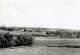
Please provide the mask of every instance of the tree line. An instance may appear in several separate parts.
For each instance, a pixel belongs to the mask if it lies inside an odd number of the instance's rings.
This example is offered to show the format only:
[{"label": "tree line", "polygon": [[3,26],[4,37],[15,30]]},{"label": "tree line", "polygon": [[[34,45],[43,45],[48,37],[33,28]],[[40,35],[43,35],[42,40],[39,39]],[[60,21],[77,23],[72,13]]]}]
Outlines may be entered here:
[{"label": "tree line", "polygon": [[80,32],[78,31],[68,32],[70,31],[46,31],[46,33],[48,36],[52,35],[56,35],[62,37],[62,36],[65,37],[69,37],[67,36],[71,37],[75,37],[73,36],[80,37]]}]

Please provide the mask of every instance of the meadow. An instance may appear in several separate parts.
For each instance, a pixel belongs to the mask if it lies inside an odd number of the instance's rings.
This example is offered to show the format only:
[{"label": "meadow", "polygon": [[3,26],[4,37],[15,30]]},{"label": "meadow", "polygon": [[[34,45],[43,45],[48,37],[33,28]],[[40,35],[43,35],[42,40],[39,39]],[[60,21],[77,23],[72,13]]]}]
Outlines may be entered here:
[{"label": "meadow", "polygon": [[[6,48],[0,48],[0,55],[80,55],[80,48],[75,48],[71,47],[73,48],[67,47],[48,47],[51,46],[68,46],[66,45],[71,46],[80,46],[80,39],[76,38],[78,39],[74,38],[76,39],[72,38],[67,38],[69,39],[65,38],[67,39],[63,38],[55,37],[56,36],[52,37],[51,36],[49,37],[42,37],[38,36],[40,37],[33,36],[35,37],[34,44],[31,46],[17,46],[13,47],[15,46]],[[25,32],[15,31],[11,31],[10,32],[12,34],[23,34],[27,32]],[[0,30],[0,33],[5,33],[10,31],[4,30]],[[28,31],[28,33],[29,33],[29,32]],[[35,33],[36,33],[36,32],[35,31]]]},{"label": "meadow", "polygon": [[52,47],[38,46],[30,47],[26,46],[23,46],[19,47],[12,47],[8,48],[0,49],[0,55],[80,55],[80,49],[78,48],[67,48],[59,47],[61,48],[56,47]]},{"label": "meadow", "polygon": [[33,44],[43,46],[51,45],[52,47],[52,45],[55,46],[80,46],[80,39],[58,39],[60,38],[56,39],[58,38],[54,39],[54,37],[35,37],[35,43]]},{"label": "meadow", "polygon": [[49,47],[46,45],[56,45],[54,46],[59,45],[73,45],[71,46],[76,45],[80,45],[80,40],[78,39],[56,39],[52,38],[54,39],[50,38],[40,37],[35,37],[35,41],[34,45],[30,46],[24,46],[12,47],[4,48],[0,48],[0,55],[80,55],[80,48],[75,48],[61,47]]}]

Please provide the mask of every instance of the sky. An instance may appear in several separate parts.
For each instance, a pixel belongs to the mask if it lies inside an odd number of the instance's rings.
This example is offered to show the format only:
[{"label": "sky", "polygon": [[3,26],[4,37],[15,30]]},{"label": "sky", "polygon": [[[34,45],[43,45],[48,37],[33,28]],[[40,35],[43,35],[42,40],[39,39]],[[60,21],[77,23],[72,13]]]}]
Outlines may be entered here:
[{"label": "sky", "polygon": [[79,29],[80,31],[80,0],[0,0],[0,26],[4,25],[10,27],[14,26],[21,27],[42,27],[53,28],[57,28],[72,29]]}]

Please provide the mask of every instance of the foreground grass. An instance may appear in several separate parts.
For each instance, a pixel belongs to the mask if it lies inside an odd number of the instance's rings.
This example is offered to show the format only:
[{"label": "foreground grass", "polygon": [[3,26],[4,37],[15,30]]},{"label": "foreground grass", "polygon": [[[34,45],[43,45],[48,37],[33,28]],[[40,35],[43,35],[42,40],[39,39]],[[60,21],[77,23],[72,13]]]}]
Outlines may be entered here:
[{"label": "foreground grass", "polygon": [[0,55],[80,55],[80,49],[78,48],[67,48],[59,47],[61,48],[55,47],[50,47],[40,46],[30,47],[24,46],[26,47],[23,46],[21,47],[16,47],[4,48],[5,49],[1,48],[0,51]]}]

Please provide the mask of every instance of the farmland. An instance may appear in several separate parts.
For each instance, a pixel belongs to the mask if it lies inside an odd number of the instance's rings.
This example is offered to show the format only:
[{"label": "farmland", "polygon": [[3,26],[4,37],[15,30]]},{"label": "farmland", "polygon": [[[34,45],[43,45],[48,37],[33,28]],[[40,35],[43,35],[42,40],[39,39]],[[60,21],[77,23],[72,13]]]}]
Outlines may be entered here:
[{"label": "farmland", "polygon": [[80,55],[80,49],[78,48],[64,48],[60,47],[62,48],[55,47],[51,47],[39,46],[31,47],[23,46],[21,47],[15,47],[2,49],[0,51],[0,55]]},{"label": "farmland", "polygon": [[55,39],[52,37],[36,37],[35,40],[35,45],[46,46],[47,45],[60,46],[67,46],[65,45],[74,46],[80,46],[80,39]]},{"label": "farmland", "polygon": [[[75,37],[74,38],[72,37],[62,37],[50,36],[46,37],[40,36],[32,36],[35,37],[35,40],[33,45],[31,46],[24,46],[12,47],[4,48],[0,48],[0,55],[80,55],[80,48],[75,48],[71,47],[73,48],[67,47],[55,47],[58,46],[80,46],[80,39],[79,39]],[[46,34],[43,32],[25,32],[17,31],[13,31],[1,30],[0,28],[0,33],[5,33],[10,32],[10,34],[28,34],[26,33],[33,34],[33,33],[36,34]],[[48,47],[50,46],[56,46],[54,47]]]},{"label": "farmland", "polygon": [[35,37],[35,44],[32,46],[22,46],[16,47],[2,48],[0,50],[0,55],[80,55],[80,48],[75,48],[61,47],[49,47],[45,45],[49,45],[47,44],[51,45],[80,45],[80,40],[78,39],[65,39],[67,40],[63,39],[56,39],[52,38],[54,39],[50,38],[40,37]]}]

